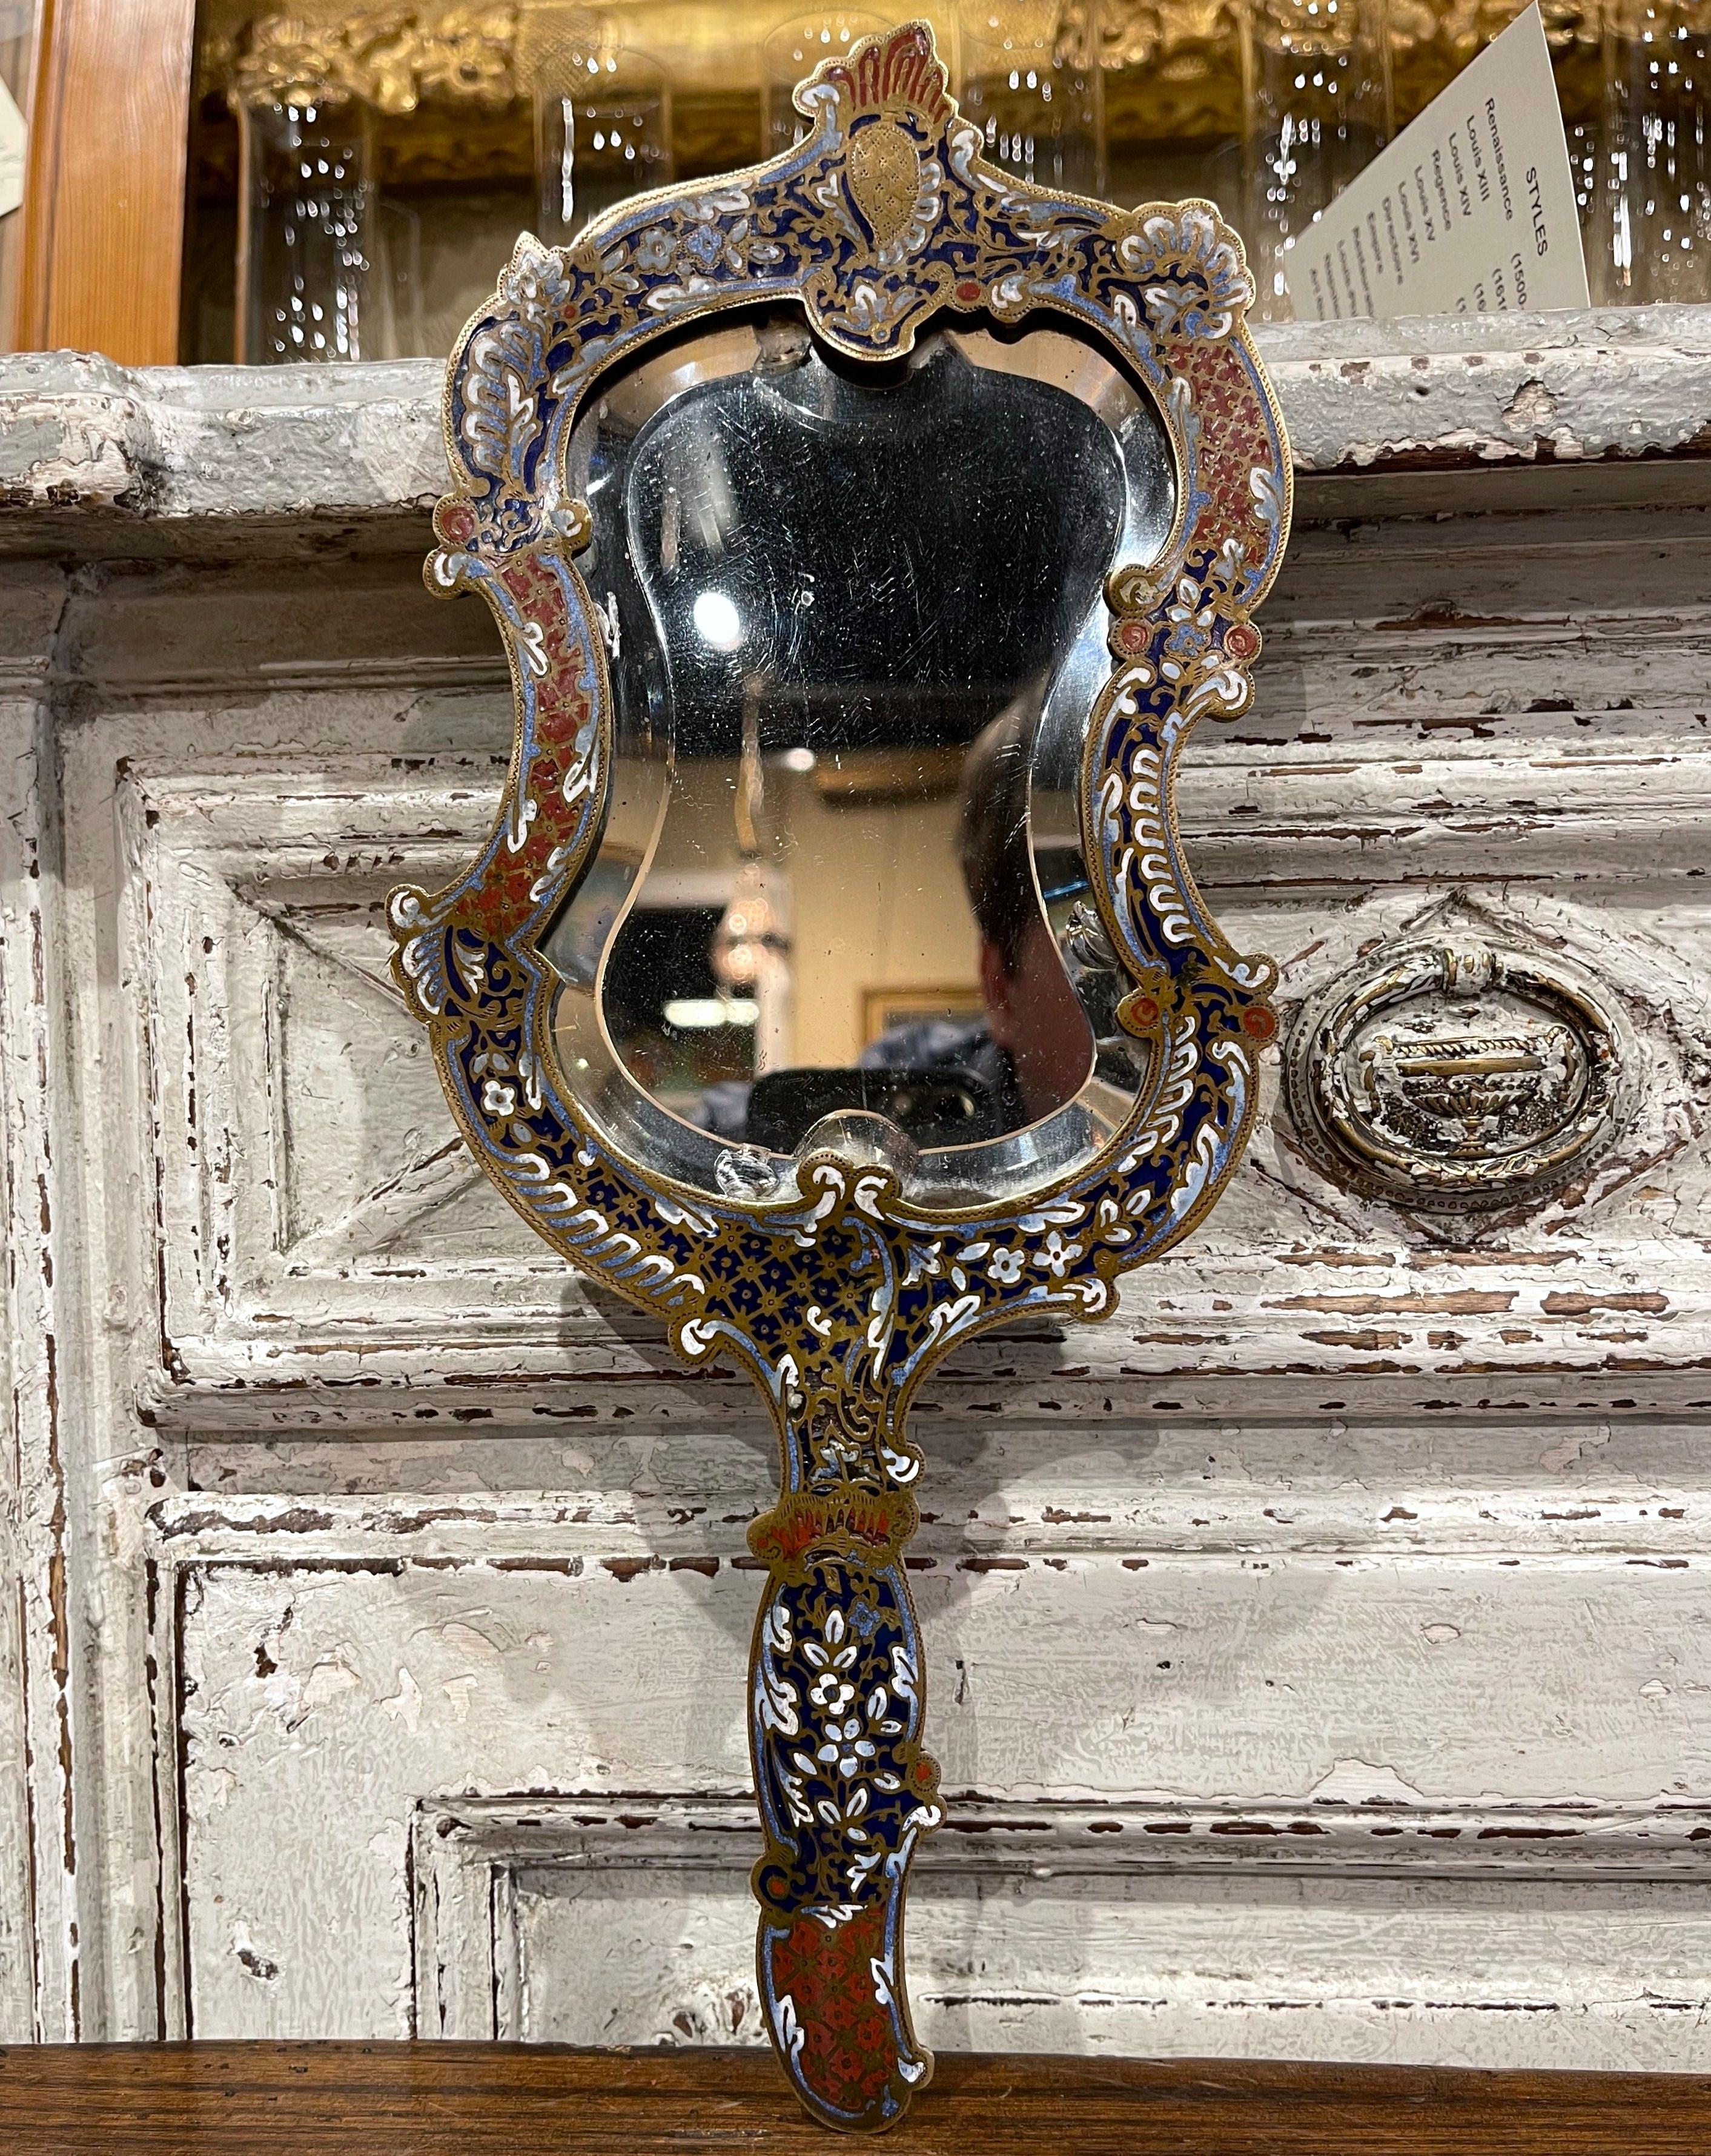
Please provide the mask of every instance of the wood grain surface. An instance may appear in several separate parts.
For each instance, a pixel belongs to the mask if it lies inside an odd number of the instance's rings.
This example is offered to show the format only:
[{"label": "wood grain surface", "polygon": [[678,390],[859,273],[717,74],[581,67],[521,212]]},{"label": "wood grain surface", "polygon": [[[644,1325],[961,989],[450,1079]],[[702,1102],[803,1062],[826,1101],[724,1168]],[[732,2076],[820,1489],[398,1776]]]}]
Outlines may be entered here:
[{"label": "wood grain surface", "polygon": [[23,262],[16,335],[19,348],[90,350],[130,365],[169,364],[176,361],[195,0],[49,0],[43,13],[41,57],[33,103]]},{"label": "wood grain surface", "polygon": [[[802,2156],[835,2146],[834,2138],[802,2118],[766,2054],[754,2050],[597,2052],[494,2044],[215,2044],[13,2047],[0,2051],[0,2144],[16,2156],[250,2156],[288,2148],[296,2156],[384,2149],[388,2156],[531,2156],[551,2150],[625,2156],[740,2150],[762,2156]],[[897,2156],[1004,2156],[1043,2150],[1058,2156],[1521,2156],[1549,2150],[1551,2156],[1673,2156],[1711,2138],[1711,2079],[1191,2061],[1162,2064],[1070,2057],[956,2055],[941,2057],[934,2084],[885,2148]]]}]

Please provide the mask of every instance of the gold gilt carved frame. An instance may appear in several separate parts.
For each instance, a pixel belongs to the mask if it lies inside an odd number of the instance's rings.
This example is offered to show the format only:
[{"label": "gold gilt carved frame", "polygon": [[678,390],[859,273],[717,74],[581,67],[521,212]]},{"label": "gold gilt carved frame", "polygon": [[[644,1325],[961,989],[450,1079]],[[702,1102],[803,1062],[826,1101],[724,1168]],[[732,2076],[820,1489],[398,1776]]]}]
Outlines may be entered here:
[{"label": "gold gilt carved frame", "polygon": [[[981,136],[957,114],[925,23],[864,42],[797,89],[805,139],[760,168],[628,202],[560,252],[523,238],[493,300],[467,328],[448,368],[444,421],[454,489],[438,508],[430,585],[482,593],[508,649],[517,717],[510,771],[496,826],[469,871],[441,892],[394,892],[395,969],[474,1155],[516,1209],[561,1254],[664,1318],[675,1348],[694,1363],[723,1354],[750,1370],[779,1432],[781,1494],[749,1535],[768,1573],[753,1640],[747,1714],[765,1848],[756,1867],[760,1996],[778,2056],[807,2109],[829,2125],[869,2131],[894,2123],[932,2068],[911,2027],[904,1974],[904,1890],[915,1842],[940,1820],[937,1768],[923,1748],[922,1655],[904,1564],[923,1458],[905,1430],[910,1399],[948,1347],[1022,1314],[1107,1315],[1119,1275],[1171,1246],[1201,1220],[1237,1160],[1253,1115],[1258,1050],[1274,1033],[1269,961],[1237,956],[1209,916],[1183,859],[1171,798],[1176,764],[1196,721],[1245,711],[1259,638],[1249,618],[1277,572],[1291,516],[1291,464],[1278,408],[1244,325],[1251,289],[1237,241],[1203,202],[1124,211],[1019,183],[982,162]],[[602,377],[653,340],[723,310],[799,303],[816,337],[854,362],[895,360],[935,316],[1068,320],[1150,390],[1175,462],[1175,526],[1156,562],[1119,564],[1106,581],[1111,672],[1087,716],[1079,803],[1084,858],[1100,920],[1129,982],[1119,1022],[1150,1050],[1133,1111],[1106,1145],[1019,1200],[946,1211],[913,1199],[892,1167],[820,1151],[789,1163],[770,1197],[709,1197],[627,1152],[578,1101],[556,1060],[550,1029],[556,978],[539,945],[597,846],[613,754],[613,710],[601,622],[576,564],[591,517],[564,490],[568,432]]]}]

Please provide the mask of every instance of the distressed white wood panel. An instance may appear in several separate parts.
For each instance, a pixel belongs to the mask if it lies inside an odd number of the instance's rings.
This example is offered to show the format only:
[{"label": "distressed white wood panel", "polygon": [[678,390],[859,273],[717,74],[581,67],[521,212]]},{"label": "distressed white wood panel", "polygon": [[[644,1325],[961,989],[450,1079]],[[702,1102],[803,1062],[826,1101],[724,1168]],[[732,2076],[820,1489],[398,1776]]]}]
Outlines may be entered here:
[{"label": "distressed white wood panel", "polygon": [[[1403,2059],[1447,2063],[1465,2056],[1469,2030],[1502,2029],[1506,2055],[1544,2066],[1597,2058],[1672,2067],[1704,2041],[1694,1978],[1703,1815],[1573,1806],[1431,1810],[1345,1772],[1342,1793],[1291,1808],[1051,1804],[967,1799],[917,1857],[912,1994],[928,2041],[946,2046]],[[756,1826],[748,1802],[583,1799],[425,1804],[414,1820],[417,2007],[420,2026],[444,2036],[599,2043],[761,2041],[746,1873]],[[1509,1950],[1493,1959],[1488,1941],[1500,1929]]]},{"label": "distressed white wood panel", "polygon": [[[1711,2055],[1698,1977],[1703,1939],[1698,1885],[1401,1879],[947,1878],[924,1863],[911,1893],[911,2005],[922,2041],[937,2049],[1456,2064],[1498,2056],[1511,2066],[1703,2071]],[[528,2041],[592,2044],[764,2041],[754,1982],[752,1907],[745,1873],[574,1871],[537,1866],[515,1873],[506,1913],[515,1928],[516,2013],[499,2033]]]},{"label": "distressed white wood panel", "polygon": [[[15,1261],[5,1266],[4,1329],[0,1333],[0,1380],[7,1409],[0,1450],[0,2042],[27,2041],[35,2032],[35,1927],[32,1908],[32,1789],[28,1766],[27,1583],[32,1572],[24,1517],[25,1435],[22,1389],[29,1359],[26,1345],[38,1282],[18,1277]],[[13,1008],[16,997],[31,993],[28,953],[33,942],[27,861],[4,842],[10,816],[0,829],[0,1068],[6,1080],[0,1127],[0,1191],[8,1228],[16,1221],[28,1187],[30,1142],[24,1107],[30,1096],[17,1061],[17,1044],[29,1033]],[[0,755],[8,748],[31,764],[31,712],[0,716]],[[14,797],[7,805],[14,817],[22,804]]]},{"label": "distressed white wood panel", "polygon": [[[0,2033],[146,2035],[193,2020],[200,2032],[741,2035],[750,2028],[741,1672],[756,1580],[738,1561],[772,1472],[771,1442],[745,1379],[679,1372],[645,1323],[559,1272],[459,1160],[418,1045],[388,997],[377,906],[391,881],[442,873],[480,824],[510,727],[505,672],[484,608],[430,602],[418,574],[438,468],[437,368],[151,375],[41,357],[0,364],[0,1013],[10,1416],[0,1461],[0,1739],[28,1760],[0,1792]],[[1305,519],[1266,626],[1258,710],[1197,740],[1183,792],[1193,849],[1221,916],[1285,961],[1285,1008],[1455,893],[1504,932],[1577,957],[1614,982],[1647,1059],[1642,1116],[1599,1183],[1521,1218],[1449,1228],[1350,1200],[1302,1158],[1272,1093],[1244,1178],[1193,1246],[1134,1283],[1113,1325],[986,1341],[939,1379],[917,1412],[931,1461],[917,1578],[930,1625],[931,1732],[969,1829],[930,1848],[912,1952],[937,2041],[1701,2066],[1711,1920],[1703,1915],[1707,1343],[1705,749],[1711,332],[1695,313],[1642,316],[1268,332],[1297,438]],[[628,1991],[585,1980],[627,1941],[640,1958]]]},{"label": "distressed white wood panel", "polygon": [[47,699],[45,654],[65,601],[65,579],[57,570],[31,563],[0,590],[0,1195],[4,1204],[3,1264],[0,1264],[0,1367],[6,1383],[0,1422],[0,2038],[73,2038],[82,2030],[79,1922],[79,1820],[72,1776],[73,1732],[84,1724],[74,1615],[73,1549],[83,1522],[70,1517],[74,1435],[64,1411],[80,1360],[67,1219],[77,1200],[54,1166],[65,1143],[66,1045],[58,1021],[64,989],[55,760]]},{"label": "distressed white wood panel", "polygon": [[[1205,885],[1233,937],[1283,956],[1285,1014],[1375,943],[1447,925],[1571,957],[1610,983],[1634,1028],[1639,1111],[1618,1143],[1567,1193],[1505,1218],[1406,1216],[1350,1196],[1300,1153],[1268,1073],[1259,1135],[1228,1196],[1191,1246],[1127,1289],[1128,1318],[1077,1339],[1073,1356],[1099,1377],[1193,1375],[1201,1411],[1238,1412],[1240,1383],[1263,1375],[1299,1399],[1306,1377],[1350,1378],[1405,1400],[1447,1380],[1496,1380],[1516,1405],[1537,1404],[1539,1379],[1574,1373],[1589,1404],[1635,1407],[1680,1396],[1711,1348],[1711,1276],[1702,1218],[1711,1206],[1702,1126],[1711,1071],[1711,929],[1689,851],[1664,865],[1637,837],[1664,787],[1679,814],[1705,814],[1711,757],[1609,754],[1589,773],[1580,758],[1460,755],[1457,779],[1360,763],[1375,798],[1339,801],[1346,768],[1223,759],[1201,775],[1189,827]],[[611,1371],[607,1317],[516,1226],[453,1135],[421,1038],[406,1022],[385,973],[384,893],[397,879],[442,875],[482,828],[494,795],[491,766],[439,757],[400,773],[380,758],[218,774],[133,766],[120,795],[143,884],[152,1023],[168,1358],[150,1391],[151,1411],[179,1419],[294,1420],[310,1390],[316,1410],[359,1421],[392,1413],[420,1419],[424,1377],[515,1392],[518,1381],[579,1373],[573,1342],[595,1343],[581,1368],[597,1379]],[[1477,854],[1420,879],[1413,842],[1450,783],[1476,804]],[[1580,841],[1613,818],[1630,832],[1619,877]],[[1511,811],[1525,788],[1539,859],[1531,869]],[[447,1416],[494,1414],[466,1389]]]},{"label": "distressed white wood panel", "polygon": [[[551,1310],[564,1269],[525,1236],[458,1138],[420,1029],[407,1026],[387,969],[385,892],[402,874],[451,875],[459,857],[446,831],[474,835],[491,808],[494,765],[445,759],[428,783],[374,783],[382,763],[289,774],[186,773],[157,783],[141,767],[129,773],[119,801],[145,884],[155,1095],[163,1172],[161,1207],[168,1335],[181,1358],[227,1333],[241,1336],[264,1368],[282,1342],[288,1355],[306,1332],[408,1341],[442,1298],[422,1291],[430,1262],[484,1281],[479,1299],[490,1324],[525,1294],[537,1313]],[[508,1265],[494,1265],[494,1245],[510,1245]]]},{"label": "distressed white wood panel", "polygon": [[[1704,1307],[1698,1126],[1704,1078],[1704,942],[1688,844],[1660,853],[1648,840],[1660,817],[1689,830],[1704,811],[1700,714],[1702,520],[1646,518],[1647,547],[1612,535],[1611,516],[1556,521],[1543,580],[1537,523],[1365,526],[1345,536],[1306,531],[1272,613],[1259,718],[1198,742],[1184,795],[1201,875],[1237,932],[1289,959],[1285,987],[1306,994],[1357,950],[1463,890],[1480,917],[1612,973],[1634,1003],[1647,1076],[1642,1122],[1580,1203],[1597,1214],[1574,1240],[1548,1212],[1498,1239],[1481,1222],[1439,1228],[1346,1201],[1269,1122],[1243,1179],[1197,1247],[1149,1278],[1180,1323],[1089,1337],[1088,1366],[1109,1375],[1212,1376],[1183,1406],[1232,1412],[1234,1378],[1260,1371],[1301,1406],[1334,1400],[1307,1373],[1360,1377],[1375,1409],[1435,1399],[1447,1378],[1519,1408],[1544,1404],[1518,1370],[1575,1387],[1565,1404],[1620,1412],[1681,1399]],[[157,1039],[170,1349],[150,1409],[189,1422],[422,1415],[422,1380],[455,1377],[466,1419],[515,1412],[518,1382],[576,1369],[563,1351],[587,1304],[550,1271],[460,1160],[413,1040],[387,1004],[379,901],[395,875],[441,874],[479,822],[486,798],[475,769],[350,762],[315,795],[324,754],[310,767],[133,767],[126,782],[151,936],[143,969],[161,985]],[[387,634],[317,578],[287,580],[264,607],[240,578],[217,592],[177,570],[138,576],[79,617],[76,652],[96,699],[148,700],[152,722],[115,719],[116,746],[165,745],[192,691],[230,700],[244,677],[264,700],[251,738],[281,738],[295,722],[343,746],[375,728],[389,746],[411,705],[387,694]],[[1266,1265],[1385,1255],[1392,1277],[1339,1303],[1332,1274],[1267,1294]],[[328,603],[331,638],[369,654],[345,666],[361,697],[330,706],[321,665],[290,645]],[[206,610],[247,607],[248,634],[223,674],[207,668]],[[1498,1259],[1559,1270],[1574,1249],[1580,1270],[1531,1296],[1489,1286]],[[480,662],[448,653],[433,663],[466,694]],[[463,1342],[478,1323],[507,1345],[505,1368]],[[192,1054],[197,993],[222,1026]],[[419,1369],[416,1343],[429,1317],[445,1350]],[[488,1276],[478,1305],[456,1288],[470,1265]],[[188,1126],[189,1101],[216,1142]],[[1626,1214],[1607,1190],[1626,1180]]]},{"label": "distressed white wood panel", "polygon": [[[1579,1424],[1497,1418],[1431,1424],[1152,1421],[1132,1414],[1013,1411],[1007,1394],[1027,1394],[1027,1373],[1000,1366],[987,1419],[924,1417],[927,1468],[917,1553],[940,1562],[986,1553],[1035,1554],[1066,1545],[1141,1555],[1155,1550],[1330,1551],[1342,1555],[1435,1548],[1509,1554],[1598,1549],[1664,1558],[1703,1549],[1711,1520],[1711,1451],[1700,1424],[1634,1418]],[[199,1442],[187,1450],[193,1492],[161,1516],[175,1543],[199,1522],[263,1534],[284,1517],[299,1555],[336,1556],[364,1537],[478,1527],[492,1549],[523,1549],[540,1519],[584,1529],[602,1546],[648,1558],[719,1556],[772,1501],[775,1440],[756,1416],[721,1426],[695,1416],[692,1400],[682,1410],[577,1421],[568,1435]]]},{"label": "distressed white wood panel", "polygon": [[[27,1727],[23,1665],[24,1643],[15,1592],[0,1602],[0,1754],[6,1763],[7,1789],[0,1796],[0,2042],[23,2043],[35,2035],[34,1928],[31,1907],[31,1826],[24,1774]],[[13,1537],[8,1532],[0,1550],[0,1576],[13,1585],[22,1571]]]},{"label": "distressed white wood panel", "polygon": [[[1303,1846],[1321,1804],[1338,1823],[1324,1871],[1417,1861],[1418,1831],[1396,1857],[1349,1817],[1378,1802],[1381,1824],[1412,1825],[1502,1853],[1539,1845],[1569,1880],[1600,1877],[1613,1830],[1639,1871],[1693,1861],[1703,1823],[1711,1712],[1696,1679],[1711,1609],[1698,1558],[1635,1563],[1618,1555],[1116,1555],[1063,1538],[1057,1553],[933,1561],[915,1573],[931,1672],[929,1728],[949,1789],[1015,1807],[1050,1799],[1109,1806],[1130,1844],[1147,1835],[1120,1808],[1161,1808],[1203,1869],[1210,1845],[1249,1882],[1200,1896],[1206,1953],[1227,1963],[1247,1951],[1278,1835]],[[292,1553],[292,1537],[351,1529],[236,1512],[227,1520],[181,1499],[160,1515],[160,1550],[183,1578],[179,1675],[190,2025],[200,2035],[403,2034],[420,2010],[412,1949],[412,1825],[423,1805],[503,1796],[515,1814],[574,1792],[740,1792],[747,1782],[740,1702],[756,1579],[746,1559],[642,1555],[571,1517],[542,1537],[546,1507],[514,1507],[509,1521],[374,1512],[361,1558]],[[1219,1828],[1247,1808],[1273,1829],[1246,1836],[1265,1856],[1225,1858]],[[1212,2009],[1171,2024],[1170,2042],[1214,2043]],[[1453,2020],[1468,2056],[1505,2056],[1478,2045],[1472,2014]],[[1104,1896],[1111,1939],[1120,1937],[1127,1886]],[[1331,1933],[1347,1919],[1335,1890],[1324,1897]],[[1071,1985],[1047,2020],[1062,2042]]]}]

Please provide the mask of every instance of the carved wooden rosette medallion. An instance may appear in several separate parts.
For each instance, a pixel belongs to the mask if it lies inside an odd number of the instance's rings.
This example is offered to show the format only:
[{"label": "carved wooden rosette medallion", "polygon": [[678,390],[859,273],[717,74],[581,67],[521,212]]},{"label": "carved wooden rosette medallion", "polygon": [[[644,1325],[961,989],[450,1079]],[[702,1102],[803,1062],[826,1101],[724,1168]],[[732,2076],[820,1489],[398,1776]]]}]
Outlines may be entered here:
[{"label": "carved wooden rosette medallion", "polygon": [[[1022,1313],[1107,1314],[1119,1274],[1166,1249],[1201,1220],[1239,1157],[1254,1110],[1258,1051],[1274,1033],[1269,961],[1238,957],[1210,918],[1182,858],[1172,799],[1176,762],[1196,721],[1242,712],[1259,640],[1248,617],[1274,577],[1288,532],[1292,480],[1279,414],[1243,325],[1250,289],[1238,244],[1204,203],[1122,211],[1018,184],[981,162],[981,136],[956,114],[926,26],[912,23],[822,68],[796,95],[810,130],[794,150],[751,172],[627,203],[560,252],[525,239],[450,362],[444,415],[454,489],[438,510],[430,585],[482,593],[509,651],[517,712],[512,762],[497,824],[469,871],[442,892],[394,892],[395,970],[475,1158],[528,1222],[563,1255],[663,1317],[685,1358],[728,1357],[751,1371],[780,1434],[781,1495],[749,1537],[769,1570],[753,1641],[748,1724],[766,1847],[755,1871],[761,2003],[780,2058],[806,2106],[827,2124],[872,2130],[895,2123],[932,2066],[911,2030],[902,1961],[904,1891],[914,1846],[940,1819],[937,1768],[923,1748],[923,1658],[904,1563],[922,1460],[905,1427],[916,1386],[950,1346]],[[817,337],[855,362],[894,360],[935,315],[1064,318],[1109,349],[1155,399],[1175,463],[1176,522],[1156,562],[1119,567],[1106,584],[1112,670],[1088,715],[1081,785],[1082,844],[1102,925],[1130,982],[1119,1021],[1151,1050],[1133,1111],[1101,1151],[1014,1202],[938,1211],[912,1200],[893,1168],[820,1152],[787,1164],[773,1195],[708,1194],[625,1155],[566,1081],[550,1040],[555,977],[538,945],[592,855],[609,777],[614,715],[600,621],[576,564],[590,517],[563,490],[568,431],[601,377],[657,338],[725,309],[795,302]]]}]

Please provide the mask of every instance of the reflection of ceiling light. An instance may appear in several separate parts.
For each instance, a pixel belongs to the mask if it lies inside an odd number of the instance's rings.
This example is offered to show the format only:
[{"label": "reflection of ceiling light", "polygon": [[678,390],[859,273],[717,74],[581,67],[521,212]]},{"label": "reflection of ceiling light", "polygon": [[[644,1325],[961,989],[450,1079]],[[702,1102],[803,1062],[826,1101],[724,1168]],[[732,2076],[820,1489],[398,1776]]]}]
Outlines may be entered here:
[{"label": "reflection of ceiling light", "polygon": [[767,891],[765,870],[758,860],[750,859],[740,865],[730,901],[712,939],[709,958],[715,977],[728,991],[751,990],[765,972],[776,966],[788,953],[789,943]]},{"label": "reflection of ceiling light", "polygon": [[704,642],[717,651],[733,652],[744,639],[744,626],[740,614],[731,598],[717,589],[702,592],[695,598],[691,613],[694,627]]},{"label": "reflection of ceiling light", "polygon": [[727,1025],[753,1027],[760,1016],[758,1004],[750,998],[678,998],[664,1004],[663,1016],[667,1024],[679,1030],[715,1029]]},{"label": "reflection of ceiling light", "polygon": [[815,768],[816,760],[815,752],[805,747],[796,747],[784,751],[778,759],[783,768],[795,773],[807,773]]}]

